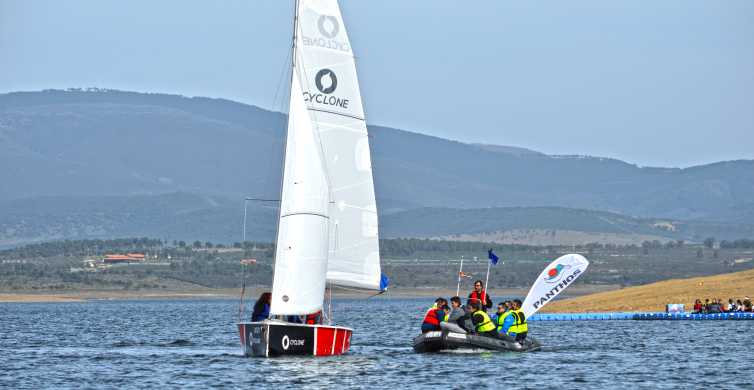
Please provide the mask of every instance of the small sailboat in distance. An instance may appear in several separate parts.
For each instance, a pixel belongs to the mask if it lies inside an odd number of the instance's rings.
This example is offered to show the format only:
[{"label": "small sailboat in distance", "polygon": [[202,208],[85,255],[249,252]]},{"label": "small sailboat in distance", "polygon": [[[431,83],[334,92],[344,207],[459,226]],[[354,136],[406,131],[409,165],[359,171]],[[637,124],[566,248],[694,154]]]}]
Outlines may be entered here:
[{"label": "small sailboat in distance", "polygon": [[328,324],[306,324],[287,322],[288,318],[313,314],[323,310],[327,285],[362,290],[385,291],[388,279],[381,274],[378,240],[378,223],[368,136],[353,55],[337,0],[298,0],[295,5],[289,109],[272,289],[269,319],[257,322],[239,322],[238,327],[244,354],[250,356],[306,355],[319,356],[337,355],[349,351],[352,329]]}]

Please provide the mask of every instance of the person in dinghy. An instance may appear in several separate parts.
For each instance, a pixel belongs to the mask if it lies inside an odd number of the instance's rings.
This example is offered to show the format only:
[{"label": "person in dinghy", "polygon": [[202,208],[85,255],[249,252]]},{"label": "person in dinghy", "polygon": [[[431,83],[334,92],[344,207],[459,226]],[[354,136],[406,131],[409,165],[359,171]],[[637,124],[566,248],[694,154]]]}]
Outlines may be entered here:
[{"label": "person in dinghy", "polygon": [[474,284],[474,289],[468,296],[468,302],[477,301],[481,303],[481,307],[485,312],[492,308],[492,300],[485,288],[484,284],[481,280],[477,280]]},{"label": "person in dinghy", "polygon": [[469,305],[472,309],[472,322],[474,325],[475,333],[480,335],[495,338],[499,337],[496,331],[496,326],[483,308],[479,300],[474,300],[469,303]]}]

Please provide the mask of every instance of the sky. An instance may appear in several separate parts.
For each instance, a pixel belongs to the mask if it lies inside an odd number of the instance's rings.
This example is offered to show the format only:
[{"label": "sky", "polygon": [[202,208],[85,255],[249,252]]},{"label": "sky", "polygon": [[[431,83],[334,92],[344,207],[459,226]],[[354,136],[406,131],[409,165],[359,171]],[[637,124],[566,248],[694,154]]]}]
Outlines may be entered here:
[{"label": "sky", "polygon": [[[549,154],[581,154],[616,158],[640,165],[684,167],[723,160],[754,159],[754,0],[641,0],[525,1],[517,0],[340,0],[341,7],[355,54],[368,122],[461,141],[525,147]],[[94,87],[224,98],[277,110],[284,110],[280,89],[285,88],[294,1],[268,0],[181,1],[37,0],[0,0],[0,92],[77,87]]]}]

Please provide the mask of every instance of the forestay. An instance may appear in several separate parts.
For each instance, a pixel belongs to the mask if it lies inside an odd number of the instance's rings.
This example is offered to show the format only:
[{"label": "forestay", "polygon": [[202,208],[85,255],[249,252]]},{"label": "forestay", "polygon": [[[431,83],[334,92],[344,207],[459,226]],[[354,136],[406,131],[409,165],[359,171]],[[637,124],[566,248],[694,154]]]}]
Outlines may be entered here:
[{"label": "forestay", "polygon": [[380,289],[380,265],[378,239],[378,223],[372,173],[370,150],[353,54],[342,17],[336,0],[300,0],[297,42],[301,60],[298,65],[302,76],[303,97],[312,119],[312,123],[321,140],[330,187],[331,203],[329,213],[329,256],[327,266],[327,281],[336,285],[364,289]]},{"label": "forestay", "polygon": [[299,315],[313,313],[322,309],[327,268],[328,246],[328,225],[329,191],[317,132],[313,128],[303,98],[298,72],[294,69],[290,97],[289,114],[281,200],[281,206],[276,248],[271,307],[270,315]]}]

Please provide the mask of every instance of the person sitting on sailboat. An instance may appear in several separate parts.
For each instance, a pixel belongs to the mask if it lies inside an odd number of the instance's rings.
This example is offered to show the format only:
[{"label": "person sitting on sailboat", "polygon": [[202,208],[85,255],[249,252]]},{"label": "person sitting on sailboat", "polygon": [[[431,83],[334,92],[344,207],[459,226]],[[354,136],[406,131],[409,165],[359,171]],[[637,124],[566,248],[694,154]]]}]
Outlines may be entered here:
[{"label": "person sitting on sailboat", "polygon": [[254,322],[263,321],[269,317],[271,298],[271,292],[263,292],[260,296],[254,305],[252,313],[251,321]]},{"label": "person sitting on sailboat", "polygon": [[322,312],[321,310],[314,313],[306,315],[305,322],[306,324],[311,325],[321,324],[322,322]]},{"label": "person sitting on sailboat", "polygon": [[483,280],[477,280],[474,284],[474,290],[469,294],[468,299],[469,303],[475,300],[481,302],[481,308],[486,311],[492,308],[492,301],[489,295],[484,288]]},{"label": "person sitting on sailboat", "polygon": [[427,310],[421,326],[422,333],[441,330],[440,323],[445,321],[449,311],[446,300],[440,297],[436,299],[434,305]]},{"label": "person sitting on sailboat", "polygon": [[497,338],[496,326],[492,321],[486,312],[487,311],[482,310],[481,302],[478,300],[472,300],[469,304],[473,311],[472,318],[472,322],[475,327],[475,332],[480,335]]}]

